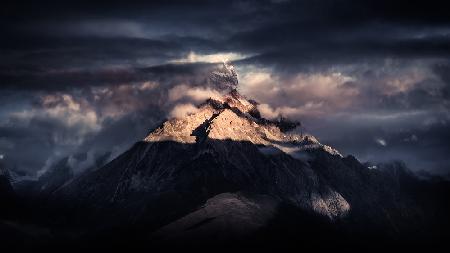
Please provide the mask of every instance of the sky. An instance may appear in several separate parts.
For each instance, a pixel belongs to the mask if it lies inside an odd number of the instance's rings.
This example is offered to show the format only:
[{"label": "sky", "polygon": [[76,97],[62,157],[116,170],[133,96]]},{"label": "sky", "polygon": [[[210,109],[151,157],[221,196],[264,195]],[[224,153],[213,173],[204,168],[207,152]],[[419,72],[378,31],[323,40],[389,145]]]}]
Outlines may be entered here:
[{"label": "sky", "polygon": [[33,174],[42,173],[61,158],[85,152],[91,161],[105,152],[111,152],[111,158],[124,151],[168,117],[178,117],[190,112],[202,100],[221,92],[205,83],[205,76],[226,58],[238,72],[240,93],[259,102],[259,108],[264,117],[273,118],[282,115],[302,122],[302,131],[315,135],[321,142],[333,146],[345,155],[352,154],[362,162],[383,162],[402,159],[413,171],[422,170],[437,174],[450,174],[450,15],[440,1],[358,1],[354,0],[294,1],[285,0],[259,1],[109,1],[102,3],[75,1],[16,1],[2,4],[0,12],[0,159],[11,168]]}]

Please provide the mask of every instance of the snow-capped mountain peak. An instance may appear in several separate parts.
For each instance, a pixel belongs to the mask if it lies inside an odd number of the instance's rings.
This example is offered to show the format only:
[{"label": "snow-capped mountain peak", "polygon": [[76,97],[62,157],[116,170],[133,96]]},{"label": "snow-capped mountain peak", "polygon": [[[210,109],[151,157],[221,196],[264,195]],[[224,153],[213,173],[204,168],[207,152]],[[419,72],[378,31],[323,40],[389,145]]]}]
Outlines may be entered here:
[{"label": "snow-capped mountain peak", "polygon": [[257,108],[257,103],[247,99],[234,89],[219,99],[210,99],[198,107],[198,111],[183,118],[174,118],[165,122],[158,128],[147,136],[144,141],[148,142],[167,141],[173,141],[181,143],[195,143],[203,141],[207,138],[219,140],[247,141],[256,145],[261,145],[278,149],[297,158],[303,157],[301,153],[306,150],[319,149],[323,150],[331,154],[341,156],[338,151],[328,146],[320,144],[315,137],[308,135],[301,135],[282,131],[278,121],[273,121],[262,118]]}]

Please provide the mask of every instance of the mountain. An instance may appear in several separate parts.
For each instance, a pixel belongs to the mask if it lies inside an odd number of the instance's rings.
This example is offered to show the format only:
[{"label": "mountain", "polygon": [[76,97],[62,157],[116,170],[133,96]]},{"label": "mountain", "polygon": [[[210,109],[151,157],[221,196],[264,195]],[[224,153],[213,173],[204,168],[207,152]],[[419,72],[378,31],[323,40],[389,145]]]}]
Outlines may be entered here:
[{"label": "mountain", "polygon": [[51,193],[56,190],[67,182],[72,179],[74,175],[73,170],[70,165],[69,162],[70,157],[65,157],[52,166],[44,173],[40,176],[33,188],[34,193],[39,194],[43,194],[45,195]]},{"label": "mountain", "polygon": [[[13,175],[12,180],[13,185],[17,193],[23,196],[36,198],[37,197],[46,198],[61,187],[72,180],[84,171],[89,171],[97,169],[103,166],[109,158],[112,152],[108,152],[96,154],[89,154],[85,152],[81,152],[73,155],[63,157],[53,164],[41,175],[37,178],[30,177],[29,175]],[[16,172],[15,174],[20,174]]]},{"label": "mountain", "polygon": [[[167,121],[130,149],[100,169],[86,172],[60,188],[52,194],[55,202],[59,202],[78,217],[77,226],[80,221],[96,228],[94,233],[112,233],[114,227],[134,231],[139,227],[139,233],[133,235],[152,242],[193,241],[201,242],[207,237],[212,242],[261,238],[282,240],[301,235],[306,239],[310,235],[323,234],[328,236],[310,238],[311,240],[339,238],[340,243],[355,240],[397,240],[425,234],[443,236],[444,224],[449,224],[444,211],[437,217],[429,218],[438,210],[448,210],[446,205],[439,205],[440,197],[433,201],[427,201],[425,191],[429,194],[435,194],[428,184],[421,181],[405,168],[397,166],[376,170],[370,169],[351,156],[343,157],[337,150],[322,144],[314,136],[291,133],[283,120],[270,121],[261,117],[255,102],[247,99],[236,91],[232,90],[219,99],[209,99],[199,106],[198,111],[181,118],[174,118]],[[440,219],[441,224],[433,223],[433,219]],[[437,191],[445,192],[448,185]]]},{"label": "mountain", "polygon": [[344,156],[334,148],[320,143],[314,136],[292,131],[301,124],[281,117],[275,120],[264,119],[258,110],[258,103],[243,96],[236,89],[238,76],[230,64],[225,64],[210,76],[211,83],[217,87],[222,86],[227,90],[221,98],[209,99],[199,105],[196,111],[183,117],[168,119],[125,152],[107,164],[95,166],[74,176],[68,158],[62,160],[40,178],[35,186],[41,197],[29,203],[29,208],[34,214],[25,220],[53,233],[46,241],[79,245],[94,244],[109,248],[143,246],[150,248],[187,245],[210,249],[207,245],[256,245],[260,247],[283,247],[289,245],[321,248],[339,245],[360,244],[373,246],[391,244],[411,245],[444,242],[448,239],[450,186],[448,181],[435,179],[431,181],[419,179],[402,164],[397,162],[372,166],[360,163],[354,156]]},{"label": "mountain", "polygon": [[[128,151],[106,166],[96,171],[80,177],[64,187],[59,192],[67,197],[76,196],[86,201],[102,205],[116,204],[129,206],[130,200],[137,213],[142,211],[151,196],[158,199],[160,195],[169,193],[184,198],[201,198],[210,197],[223,192],[241,190],[271,194],[292,204],[324,215],[332,219],[346,215],[350,208],[349,204],[335,188],[322,182],[322,178],[313,170],[307,161],[317,154],[324,153],[337,159],[342,157],[336,150],[321,144],[312,136],[283,133],[275,122],[252,116],[251,112],[257,110],[256,106],[233,90],[219,101],[211,99],[200,106],[198,112],[179,119],[171,119],[158,128]],[[135,200],[139,200],[142,204],[137,204]]]}]

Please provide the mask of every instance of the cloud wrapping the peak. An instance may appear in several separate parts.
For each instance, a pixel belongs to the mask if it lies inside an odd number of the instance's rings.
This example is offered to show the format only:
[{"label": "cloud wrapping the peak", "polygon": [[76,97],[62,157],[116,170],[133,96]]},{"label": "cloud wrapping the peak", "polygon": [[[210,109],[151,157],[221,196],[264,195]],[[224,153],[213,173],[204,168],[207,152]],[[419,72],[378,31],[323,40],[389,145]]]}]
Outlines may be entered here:
[{"label": "cloud wrapping the peak", "polygon": [[208,87],[194,87],[183,84],[176,86],[168,91],[168,97],[169,101],[174,102],[183,99],[187,99],[197,103],[201,103],[210,98],[216,99],[220,98],[223,94],[220,92],[216,90],[212,89]]},{"label": "cloud wrapping the peak", "polygon": [[175,106],[170,113],[169,116],[175,118],[182,118],[189,115],[197,112],[198,111],[198,107],[192,104],[188,103],[186,104],[179,104],[175,105]]}]

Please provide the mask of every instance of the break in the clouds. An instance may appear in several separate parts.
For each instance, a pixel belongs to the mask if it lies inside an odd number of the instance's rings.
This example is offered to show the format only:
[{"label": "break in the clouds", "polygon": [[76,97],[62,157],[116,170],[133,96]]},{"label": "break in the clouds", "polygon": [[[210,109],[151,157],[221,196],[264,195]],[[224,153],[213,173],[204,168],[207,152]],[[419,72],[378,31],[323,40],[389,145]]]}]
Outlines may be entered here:
[{"label": "break in the clouds", "polygon": [[404,160],[412,169],[444,173],[450,170],[448,132],[450,121],[450,17],[439,1],[304,1],[174,1],[83,3],[79,1],[58,2],[46,1],[5,3],[1,10],[0,71],[0,153],[8,166],[31,172],[42,171],[60,158],[82,152],[98,153],[111,152],[116,154],[130,146],[166,117],[179,117],[196,110],[196,105],[207,98],[220,95],[220,90],[205,81],[205,76],[221,61],[231,61],[238,73],[240,92],[260,103],[259,108],[263,116],[273,118],[283,115],[303,121],[303,130],[316,135],[321,141],[336,147],[344,154],[353,154],[362,161]]}]

